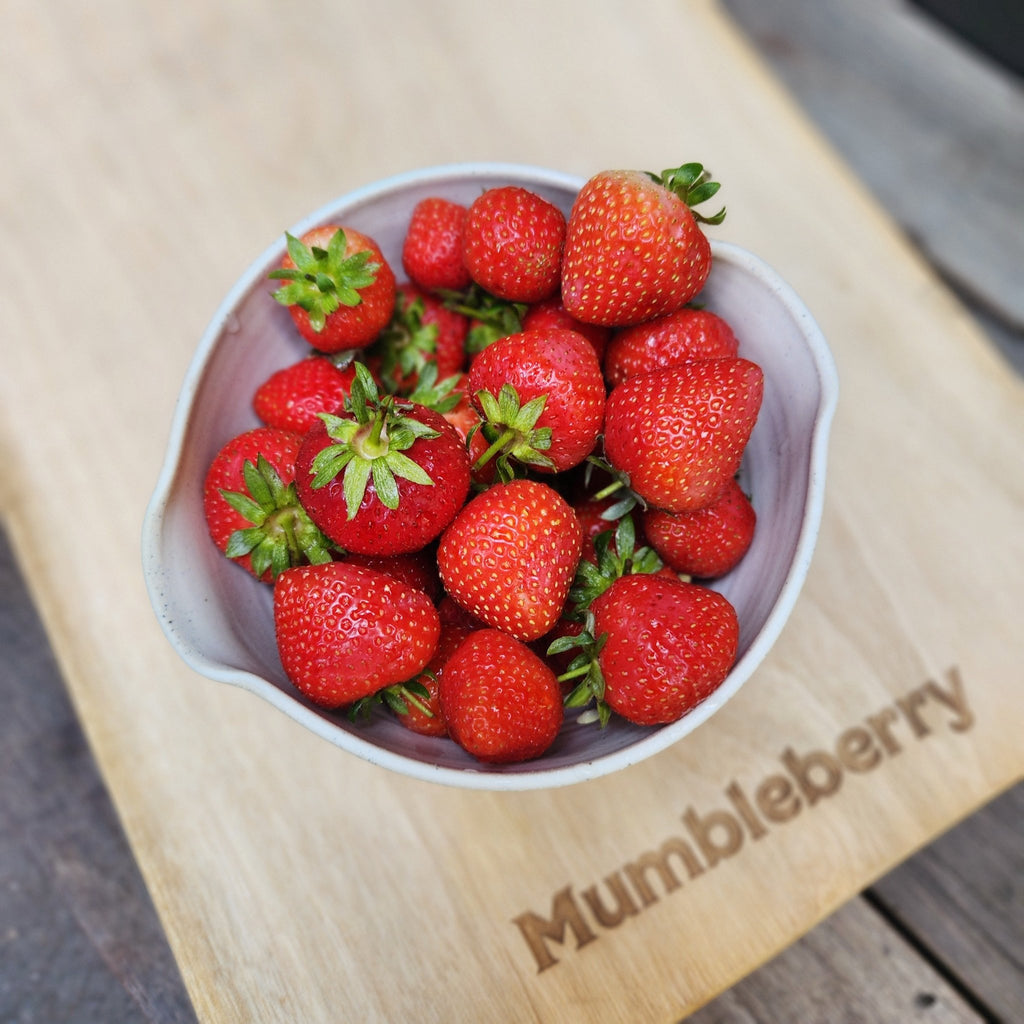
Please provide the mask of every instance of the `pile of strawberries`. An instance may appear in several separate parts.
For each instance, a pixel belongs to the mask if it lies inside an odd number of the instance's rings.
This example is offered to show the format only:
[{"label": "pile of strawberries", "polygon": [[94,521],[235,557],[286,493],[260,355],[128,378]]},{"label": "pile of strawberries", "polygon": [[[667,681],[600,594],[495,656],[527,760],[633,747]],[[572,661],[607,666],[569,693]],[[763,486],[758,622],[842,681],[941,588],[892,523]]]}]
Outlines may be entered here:
[{"label": "pile of strawberries", "polygon": [[287,254],[273,274],[273,298],[287,307],[310,352],[265,380],[251,399],[261,425],[229,440],[212,462],[205,481],[204,508],[212,539],[227,556],[273,590],[276,641],[285,673],[310,702],[356,716],[380,703],[413,731],[452,739],[481,762],[503,763],[536,758],[555,742],[568,707],[603,727],[614,714],[646,726],[677,720],[721,685],[736,659],[739,623],[731,603],[705,584],[733,568],[750,546],[756,514],[735,479],[762,400],[763,371],[738,353],[738,340],[726,320],[696,300],[711,270],[712,253],[701,223],[720,223],[695,211],[719,189],[699,163],[655,175],[629,171],[599,172],[579,191],[568,217],[538,193],[513,185],[486,189],[467,206],[437,196],[410,209],[399,280],[373,238],[341,223],[287,238]]}]

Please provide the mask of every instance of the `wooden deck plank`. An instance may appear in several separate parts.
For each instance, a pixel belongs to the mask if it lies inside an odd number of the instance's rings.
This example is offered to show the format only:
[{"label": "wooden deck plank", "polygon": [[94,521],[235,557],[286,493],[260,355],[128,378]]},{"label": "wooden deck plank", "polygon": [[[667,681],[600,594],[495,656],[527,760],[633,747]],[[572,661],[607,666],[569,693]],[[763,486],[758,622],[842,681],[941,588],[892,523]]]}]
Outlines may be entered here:
[{"label": "wooden deck plank", "polygon": [[772,961],[687,1018],[687,1024],[757,1024],[780,1021],[790,1024],[819,1024],[824,1021],[863,1022],[867,1024],[981,1024],[985,1019],[936,971],[862,899],[854,899]]},{"label": "wooden deck plank", "polygon": [[6,532],[0,530],[0,738],[0,1021],[87,1024],[104,1021],[120,1024],[192,1024],[196,1020],[171,952],[96,765],[82,733],[45,634],[16,565]]},{"label": "wooden deck plank", "polygon": [[871,899],[905,932],[913,935],[922,950],[977,998],[995,1020],[1024,1021],[1024,785],[1018,785],[975,814],[966,823],[951,830],[870,888]]},{"label": "wooden deck plank", "polygon": [[[1021,80],[1001,65],[988,61],[920,10],[894,0],[849,3],[844,0],[723,0],[723,5],[819,127],[878,196],[886,207],[944,275],[1018,333],[1024,328],[1024,89]],[[787,170],[793,188],[799,188],[799,167]]]}]

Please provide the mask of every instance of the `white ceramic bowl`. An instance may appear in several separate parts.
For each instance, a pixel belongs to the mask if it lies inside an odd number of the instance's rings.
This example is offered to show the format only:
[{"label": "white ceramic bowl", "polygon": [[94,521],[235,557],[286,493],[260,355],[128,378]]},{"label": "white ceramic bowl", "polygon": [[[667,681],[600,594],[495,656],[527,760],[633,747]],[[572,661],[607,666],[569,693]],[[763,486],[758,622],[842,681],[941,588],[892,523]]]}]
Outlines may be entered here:
[{"label": "white ceramic bowl", "polygon": [[[284,250],[284,232],[229,291],[201,340],[185,378],[172,423],[165,462],[145,517],[142,550],[147,588],[163,630],[184,661],[203,676],[249,689],[328,741],[375,764],[422,779],[473,789],[518,790],[559,786],[607,774],[643,760],[681,739],[709,718],[738,691],[766,655],[785,624],[806,575],[819,528],[825,476],[827,436],[837,396],[836,370],[824,338],[794,292],[758,258],[730,244],[713,243],[714,265],[701,299],[731,322],[741,342],[741,353],[761,365],[765,374],[764,402],[743,463],[743,484],[752,495],[758,518],[755,540],[740,565],[714,585],[735,604],[741,626],[738,661],[724,684],[706,701],[676,723],[654,728],[637,727],[618,720],[605,729],[577,724],[571,713],[556,743],[538,760],[510,766],[484,767],[450,741],[417,736],[381,712],[365,724],[351,724],[343,713],[320,710],[305,700],[287,681],[275,649],[271,590],[225,559],[209,540],[200,495],[207,466],[224,442],[256,423],[248,397],[270,373],[307,353],[286,310],[271,298],[267,273],[277,266]],[[543,194],[567,212],[582,180],[556,172],[517,165],[473,164],[428,169],[379,182],[330,203],[290,229],[296,236],[320,223],[341,222],[372,236],[401,277],[400,250],[408,215],[419,198],[439,194],[468,204],[485,187],[517,183]]]}]

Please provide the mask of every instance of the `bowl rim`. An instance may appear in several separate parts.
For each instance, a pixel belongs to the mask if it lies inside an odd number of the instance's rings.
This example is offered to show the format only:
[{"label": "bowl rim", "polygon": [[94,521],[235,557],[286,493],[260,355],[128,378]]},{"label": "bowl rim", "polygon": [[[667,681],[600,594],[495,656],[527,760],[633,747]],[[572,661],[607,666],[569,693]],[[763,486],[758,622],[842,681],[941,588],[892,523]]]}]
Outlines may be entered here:
[{"label": "bowl rim", "polygon": [[[409,777],[464,789],[516,791],[560,788],[601,777],[645,760],[673,745],[704,723],[739,691],[767,655],[790,617],[806,578],[823,516],[829,433],[838,401],[838,375],[835,360],[820,328],[794,290],[764,259],[733,242],[710,239],[713,258],[741,266],[769,289],[798,323],[818,377],[819,398],[811,429],[804,513],[790,565],[769,615],[723,683],[712,695],[678,721],[662,726],[624,748],[567,766],[531,769],[528,761],[521,766],[456,768],[433,764],[383,748],[353,733],[342,730],[258,674],[218,663],[194,647],[161,610],[163,519],[172,496],[195,397],[218,342],[237,304],[280,260],[283,245],[280,233],[247,267],[218,304],[190,360],[175,403],[162,465],[144,513],[141,542],[142,563],[147,592],[164,635],[184,662],[203,677],[243,688],[262,698],[323,740],[375,765]],[[575,175],[530,165],[500,162],[469,162],[425,167],[381,179],[325,202],[287,230],[297,235],[332,218],[340,207],[350,208],[414,186],[436,183],[439,178],[527,178],[538,186],[578,191],[585,179]]]}]

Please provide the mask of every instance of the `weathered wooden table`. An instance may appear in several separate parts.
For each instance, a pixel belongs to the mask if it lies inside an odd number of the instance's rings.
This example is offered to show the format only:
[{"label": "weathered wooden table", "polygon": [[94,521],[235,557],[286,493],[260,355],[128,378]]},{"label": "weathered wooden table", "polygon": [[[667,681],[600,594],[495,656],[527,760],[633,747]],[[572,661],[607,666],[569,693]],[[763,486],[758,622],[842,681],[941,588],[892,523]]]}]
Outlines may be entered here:
[{"label": "weathered wooden table", "polygon": [[[0,545],[0,1002],[3,1021],[506,1020],[738,1021],[968,1021],[1024,1018],[1021,869],[1020,706],[1020,643],[1009,601],[1020,596],[1022,477],[1014,445],[995,435],[994,410],[1020,430],[1020,85],[898,5],[730,1],[725,6],[932,264],[954,285],[970,314],[924,269],[711,5],[649,5],[649,24],[638,29],[613,5],[587,5],[604,28],[531,4],[522,10],[555,30],[525,95],[505,85],[506,61],[541,35],[513,20],[506,28],[467,4],[307,6],[320,31],[288,22],[270,5],[190,4],[152,12],[111,0],[79,13],[18,2],[9,13],[0,94],[4,227],[3,518],[18,555]],[[831,510],[812,580],[779,652],[733,710],[695,734],[691,748],[614,783],[545,800],[467,801],[416,787],[415,802],[360,766],[350,768],[361,795],[345,794],[348,766],[239,692],[222,693],[165,658],[131,564],[140,509],[156,471],[172,400],[193,344],[221,293],[270,235],[324,198],[398,168],[479,156],[555,164],[582,173],[608,163],[663,163],[699,151],[731,185],[735,233],[793,278],[834,342],[844,384]],[[890,725],[884,759],[784,827],[763,830],[704,874],[583,948],[551,944],[559,965],[540,974],[506,919],[476,934],[474,921],[501,908],[546,912],[558,886],[588,887],[674,832],[684,811],[706,820],[777,769],[785,747],[804,755],[866,721]],[[932,499],[930,429],[993,500],[980,519],[989,534],[939,558],[933,544],[961,533],[912,523],[943,510],[894,506],[886,523],[856,493],[858,402],[913,431],[907,475]],[[507,816],[557,863],[549,874],[511,834],[505,877],[452,875],[488,842],[473,830],[470,811],[492,824]],[[630,101],[597,74],[583,42],[629,48]],[[874,405],[873,368],[922,395],[900,416]],[[868,543],[875,539],[896,581],[954,589],[955,622],[945,615],[939,594],[893,594]],[[688,84],[709,111],[682,119],[678,91],[631,115],[632,104],[656,86]],[[699,82],[662,63],[696,26],[715,56],[693,56]],[[289,791],[296,756],[335,774],[328,792]],[[959,146],[983,152],[984,193],[963,195]],[[935,333],[933,359],[962,378],[933,377],[924,339],[892,335],[885,319]],[[430,948],[401,933],[427,906],[439,912]],[[847,256],[826,231],[832,213],[852,244],[879,245],[878,258]],[[887,645],[863,631],[879,624],[868,597],[901,620]],[[865,338],[866,357],[853,349],[855,328],[906,346],[905,358]],[[582,72],[600,110],[569,91],[569,68]],[[953,425],[935,425],[933,392],[948,390]],[[391,83],[378,95],[362,81],[384,61]],[[442,109],[419,105],[419,74],[431,81]],[[450,847],[452,861],[422,871],[415,858]],[[890,487],[880,453],[882,501],[904,498],[913,486]],[[923,313],[889,293],[894,283],[914,286]],[[938,172],[926,139],[945,139],[947,161]],[[553,838],[539,831],[555,811],[565,832]],[[853,621],[836,631],[844,587]],[[975,500],[953,489],[957,509],[978,512]],[[808,196],[794,194],[806,162]],[[655,803],[633,787],[664,789]],[[868,566],[868,584],[843,574]],[[750,717],[771,729],[752,739]],[[978,552],[1003,565],[970,564]],[[852,275],[875,265],[878,281]]]}]

